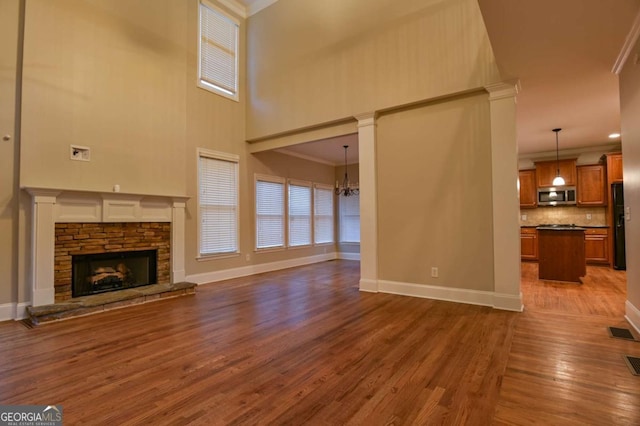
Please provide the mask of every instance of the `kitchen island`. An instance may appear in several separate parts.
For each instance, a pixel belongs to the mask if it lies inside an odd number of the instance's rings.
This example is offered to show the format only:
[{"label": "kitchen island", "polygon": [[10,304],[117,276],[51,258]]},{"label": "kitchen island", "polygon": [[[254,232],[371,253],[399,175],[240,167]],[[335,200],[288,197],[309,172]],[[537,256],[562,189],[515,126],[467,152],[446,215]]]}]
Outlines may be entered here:
[{"label": "kitchen island", "polygon": [[549,280],[581,283],[581,277],[586,276],[585,243],[585,228],[573,225],[543,225],[536,228],[538,230],[539,252],[539,280]]}]

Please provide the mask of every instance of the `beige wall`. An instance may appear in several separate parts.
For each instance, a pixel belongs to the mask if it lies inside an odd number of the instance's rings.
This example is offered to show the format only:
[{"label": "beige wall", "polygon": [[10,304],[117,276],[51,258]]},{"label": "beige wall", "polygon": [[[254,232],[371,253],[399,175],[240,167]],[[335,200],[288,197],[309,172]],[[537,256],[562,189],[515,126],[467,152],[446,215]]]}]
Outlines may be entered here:
[{"label": "beige wall", "polygon": [[[134,0],[125,3],[102,0],[29,0],[26,6],[26,29],[24,47],[21,162],[20,173],[20,186],[110,191],[114,184],[119,184],[123,193],[184,195],[186,191],[185,172],[186,80],[187,2]],[[70,161],[70,144],[91,147],[91,162]]]},{"label": "beige wall", "polygon": [[[109,191],[117,183],[125,193],[188,195],[186,233],[186,275],[204,274],[229,268],[323,253],[325,247],[254,254],[253,177],[255,172],[268,172],[298,179],[334,182],[335,169],[272,153],[248,154],[258,148],[243,141],[263,137],[266,145],[274,133],[287,140],[307,141],[303,135],[354,133],[354,115],[371,110],[395,110],[380,118],[380,244],[398,240],[398,224],[385,203],[395,198],[395,174],[414,176],[429,186],[420,185],[419,210],[409,210],[407,223],[424,224],[424,218],[441,219],[470,234],[470,246],[422,231],[409,239],[410,255],[395,264],[397,254],[384,247],[380,261],[383,279],[426,283],[422,266],[427,261],[439,262],[442,280],[434,284],[486,289],[491,261],[490,249],[478,254],[475,246],[484,243],[492,220],[482,208],[472,217],[453,210],[471,203],[451,199],[443,206],[449,216],[431,209],[431,200],[439,200],[442,193],[463,194],[467,200],[490,200],[491,182],[483,177],[491,163],[485,147],[489,123],[486,95],[457,98],[453,94],[472,91],[499,78],[476,0],[340,1],[282,0],[249,19],[247,38],[241,30],[241,47],[250,44],[249,85],[241,73],[239,103],[196,88],[197,2],[132,0],[125,3],[108,0],[29,0],[26,4],[26,20],[20,186]],[[197,260],[197,151],[199,147],[236,154],[240,157],[241,256],[204,262]],[[430,179],[441,178],[443,160],[424,168],[424,153],[453,155],[454,149],[480,178],[458,173],[445,189]],[[20,252],[28,246],[28,209],[21,209],[22,227],[11,224],[12,233],[19,231]],[[70,161],[69,144],[91,147],[91,162]],[[408,110],[397,110],[401,106],[439,97],[449,100]],[[469,254],[477,255],[467,273],[451,271],[451,265],[466,261]],[[464,155],[480,153],[488,162],[478,166]],[[439,146],[424,146],[424,136],[434,137]],[[436,243],[447,258],[431,257]],[[406,149],[401,155],[393,147],[401,142]],[[0,284],[0,298],[11,291]],[[3,13],[2,18],[14,23],[15,18]],[[476,190],[460,188],[464,182]],[[244,101],[250,85],[250,101]],[[474,279],[463,284],[465,275]],[[245,69],[244,56],[239,69]]]},{"label": "beige wall", "polygon": [[249,100],[247,138],[251,139],[340,119],[362,113],[389,108],[479,87],[499,80],[488,38],[476,0],[406,0],[401,2],[394,0],[281,0],[248,19],[248,37],[250,61],[248,74]]},{"label": "beige wall", "polygon": [[[620,76],[621,116],[624,187],[625,206],[630,209],[631,220],[626,222],[625,232],[626,236],[627,300],[640,312],[640,265],[638,261],[640,257],[640,124],[637,119],[640,115],[640,67],[633,59],[640,51],[640,41],[635,47]],[[636,323],[635,327],[640,327],[640,323]]]},{"label": "beige wall", "polygon": [[[377,128],[378,169],[379,275],[384,280],[488,291],[493,291],[493,256],[491,162],[491,139],[489,101],[486,92],[430,104],[381,116]],[[431,267],[439,267],[439,278],[431,278]]]},{"label": "beige wall", "polygon": [[[19,149],[19,135],[15,125],[16,111],[15,107],[16,83],[16,73],[18,57],[20,0],[0,0],[0,67],[0,241],[0,311],[3,305],[11,303],[17,296],[17,260],[18,200],[17,175],[18,169],[16,160]],[[4,135],[11,135],[10,141],[1,140]]]}]

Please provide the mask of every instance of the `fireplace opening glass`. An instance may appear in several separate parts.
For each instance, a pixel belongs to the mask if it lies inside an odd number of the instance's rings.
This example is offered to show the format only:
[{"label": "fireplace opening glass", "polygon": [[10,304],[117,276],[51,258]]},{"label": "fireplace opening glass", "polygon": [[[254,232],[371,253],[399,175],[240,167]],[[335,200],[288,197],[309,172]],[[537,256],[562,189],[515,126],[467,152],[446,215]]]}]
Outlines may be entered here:
[{"label": "fireplace opening glass", "polygon": [[157,250],[144,250],[142,251],[134,251],[76,255],[72,255],[72,296],[76,297],[154,284],[157,282]]}]

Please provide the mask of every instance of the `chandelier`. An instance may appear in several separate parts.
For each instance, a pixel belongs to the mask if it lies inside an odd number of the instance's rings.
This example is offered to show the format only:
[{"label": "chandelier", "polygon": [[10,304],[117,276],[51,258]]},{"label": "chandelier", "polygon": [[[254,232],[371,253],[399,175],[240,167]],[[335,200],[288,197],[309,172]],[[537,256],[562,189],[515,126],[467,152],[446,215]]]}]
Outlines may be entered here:
[{"label": "chandelier", "polygon": [[347,163],[347,153],[348,145],[344,145],[343,147],[345,151],[344,156],[345,154],[345,169],[344,178],[341,187],[338,181],[336,181],[335,194],[337,195],[341,195],[346,197],[359,194],[359,189],[357,184],[353,185],[349,182]]}]

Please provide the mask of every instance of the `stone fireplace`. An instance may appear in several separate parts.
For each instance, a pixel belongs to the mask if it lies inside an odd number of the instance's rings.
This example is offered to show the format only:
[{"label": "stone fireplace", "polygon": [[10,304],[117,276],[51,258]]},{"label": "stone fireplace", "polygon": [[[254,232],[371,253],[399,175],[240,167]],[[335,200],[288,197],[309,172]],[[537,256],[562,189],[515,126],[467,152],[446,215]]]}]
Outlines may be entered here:
[{"label": "stone fireplace", "polygon": [[163,222],[134,222],[90,223],[55,223],[55,248],[54,273],[55,303],[61,302],[70,298],[145,285],[170,282],[170,246],[171,224]]},{"label": "stone fireplace", "polygon": [[72,255],[72,277],[71,281],[72,297],[78,297],[144,286],[157,283],[157,250],[131,250],[133,251],[112,252],[89,254]]},{"label": "stone fireplace", "polygon": [[[186,197],[179,197],[27,188],[33,200],[32,219],[31,275],[32,303],[33,307],[63,302],[87,292],[92,294],[150,284],[174,283],[184,281],[184,226]],[[84,275],[77,284],[74,290],[74,280],[79,273]]]}]

